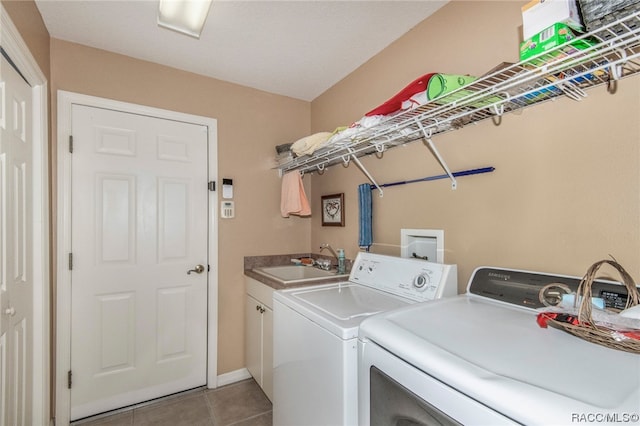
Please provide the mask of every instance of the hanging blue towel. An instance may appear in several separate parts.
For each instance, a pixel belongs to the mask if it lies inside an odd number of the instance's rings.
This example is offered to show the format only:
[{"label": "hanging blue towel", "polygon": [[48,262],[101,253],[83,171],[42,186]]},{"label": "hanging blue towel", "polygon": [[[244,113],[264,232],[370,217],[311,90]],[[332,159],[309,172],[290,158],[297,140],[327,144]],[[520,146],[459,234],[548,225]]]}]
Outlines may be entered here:
[{"label": "hanging blue towel", "polygon": [[361,184],[358,188],[359,216],[359,246],[366,249],[368,251],[373,242],[372,233],[372,200],[370,184]]}]

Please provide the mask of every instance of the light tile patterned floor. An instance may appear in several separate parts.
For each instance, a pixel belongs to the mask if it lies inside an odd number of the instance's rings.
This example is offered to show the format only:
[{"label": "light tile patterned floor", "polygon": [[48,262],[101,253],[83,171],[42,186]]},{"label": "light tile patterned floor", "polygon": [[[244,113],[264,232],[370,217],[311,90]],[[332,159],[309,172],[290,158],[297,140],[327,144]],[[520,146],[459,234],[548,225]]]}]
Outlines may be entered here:
[{"label": "light tile patterned floor", "polygon": [[227,426],[231,425],[244,426],[272,426],[272,405],[253,379],[249,379],[212,390],[203,389],[189,392],[154,403],[133,408],[124,412],[82,420],[72,423],[73,426],[145,426],[149,425],[160,426]]}]

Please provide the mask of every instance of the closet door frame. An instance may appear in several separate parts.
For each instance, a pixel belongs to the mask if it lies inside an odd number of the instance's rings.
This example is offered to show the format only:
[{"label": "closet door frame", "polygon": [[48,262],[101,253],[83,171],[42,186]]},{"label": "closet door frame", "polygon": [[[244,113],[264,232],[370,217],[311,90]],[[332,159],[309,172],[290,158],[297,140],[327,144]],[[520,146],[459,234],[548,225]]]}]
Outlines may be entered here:
[{"label": "closet door frame", "polygon": [[[109,99],[73,92],[57,90],[57,151],[56,155],[57,173],[56,229],[57,234],[55,263],[56,267],[56,343],[55,366],[56,373],[55,394],[56,425],[63,426],[70,424],[71,398],[67,375],[70,370],[71,342],[71,276],[68,266],[68,255],[71,251],[71,169],[70,154],[66,149],[71,131],[71,113],[72,105],[76,104],[203,125],[208,128],[209,181],[218,181],[217,172],[217,145],[217,122],[215,118],[201,116]],[[217,376],[218,336],[218,217],[218,197],[216,192],[211,192],[209,198],[208,263],[212,269],[209,278],[208,310],[207,387],[211,389],[217,388],[220,383]]]},{"label": "closet door frame", "polygon": [[32,419],[34,423],[49,425],[51,420],[50,401],[50,364],[51,360],[50,335],[50,263],[49,241],[50,237],[49,214],[48,111],[48,81],[5,9],[0,2],[0,44],[12,61],[32,87],[33,105],[33,201],[33,253],[33,270],[33,333],[34,340],[33,351],[33,376]]}]

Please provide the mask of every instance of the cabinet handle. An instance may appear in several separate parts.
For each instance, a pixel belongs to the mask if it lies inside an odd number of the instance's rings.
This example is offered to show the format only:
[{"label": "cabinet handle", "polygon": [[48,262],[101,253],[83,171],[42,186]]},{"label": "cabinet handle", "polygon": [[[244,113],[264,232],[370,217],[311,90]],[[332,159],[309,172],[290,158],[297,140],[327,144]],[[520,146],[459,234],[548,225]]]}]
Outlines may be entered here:
[{"label": "cabinet handle", "polygon": [[260,306],[258,305],[256,305],[256,310],[259,311],[260,310]]}]

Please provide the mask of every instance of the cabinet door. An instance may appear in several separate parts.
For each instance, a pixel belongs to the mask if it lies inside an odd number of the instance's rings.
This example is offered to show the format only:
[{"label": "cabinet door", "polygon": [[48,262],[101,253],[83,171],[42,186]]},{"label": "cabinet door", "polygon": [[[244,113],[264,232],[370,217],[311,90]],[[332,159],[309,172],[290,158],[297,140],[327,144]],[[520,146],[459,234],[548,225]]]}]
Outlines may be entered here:
[{"label": "cabinet door", "polygon": [[273,320],[273,310],[265,306],[265,310],[262,316],[263,338],[263,379],[262,388],[267,397],[273,402]]},{"label": "cabinet door", "polygon": [[250,373],[261,387],[263,382],[262,373],[262,315],[259,309],[255,308],[263,306],[258,301],[247,294],[246,298],[245,339],[245,348],[246,366]]}]

